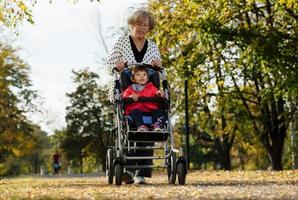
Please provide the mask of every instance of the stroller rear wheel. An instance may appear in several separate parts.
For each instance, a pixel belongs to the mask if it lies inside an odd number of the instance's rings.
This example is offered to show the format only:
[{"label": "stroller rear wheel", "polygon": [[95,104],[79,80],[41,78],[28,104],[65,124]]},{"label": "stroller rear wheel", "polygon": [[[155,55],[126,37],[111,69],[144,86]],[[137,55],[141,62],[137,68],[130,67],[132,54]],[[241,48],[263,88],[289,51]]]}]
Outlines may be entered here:
[{"label": "stroller rear wheel", "polygon": [[108,184],[113,184],[114,171],[113,160],[113,151],[112,149],[108,149],[106,155],[106,175],[108,182]]},{"label": "stroller rear wheel", "polygon": [[123,169],[123,165],[120,163],[116,163],[115,166],[115,181],[116,185],[121,185],[122,181]]},{"label": "stroller rear wheel", "polygon": [[174,152],[173,151],[168,159],[168,165],[167,169],[168,175],[168,180],[169,184],[175,184],[176,178],[176,153]]},{"label": "stroller rear wheel", "polygon": [[186,168],[185,163],[181,162],[178,162],[177,165],[177,167],[178,181],[180,185],[184,185],[185,184],[186,176]]}]

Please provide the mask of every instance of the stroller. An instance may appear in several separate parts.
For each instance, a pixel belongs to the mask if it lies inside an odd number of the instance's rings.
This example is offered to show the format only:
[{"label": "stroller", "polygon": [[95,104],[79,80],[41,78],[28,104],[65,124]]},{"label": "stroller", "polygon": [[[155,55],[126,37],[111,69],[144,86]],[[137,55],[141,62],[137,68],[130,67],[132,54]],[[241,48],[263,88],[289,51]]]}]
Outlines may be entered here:
[{"label": "stroller", "polygon": [[[179,151],[179,150],[174,149],[174,140],[170,118],[170,98],[168,86],[164,69],[157,69],[150,65],[137,63],[133,63],[126,66],[123,72],[119,74],[116,68],[112,69],[115,77],[114,100],[114,115],[115,127],[112,132],[110,139],[114,145],[108,147],[106,155],[106,176],[109,184],[113,184],[113,180],[115,176],[115,185],[122,185],[122,177],[126,170],[133,169],[156,168],[166,168],[168,177],[168,184],[175,184],[177,173],[178,175],[178,181],[181,185],[185,184],[187,171],[185,158],[181,155],[177,160],[176,155]],[[158,102],[161,106],[165,114],[165,123],[162,131],[137,131],[129,121],[129,117],[124,115],[125,106],[133,102],[132,98],[122,98],[121,95],[122,91],[128,87],[132,83],[127,74],[134,65],[146,66],[147,70],[151,69],[151,75],[149,72],[149,80],[158,88],[160,88],[160,82],[161,82],[165,97],[139,97],[138,102]],[[128,161],[149,160],[154,160],[156,159],[163,160],[163,165],[127,165]],[[159,150],[163,150],[163,156],[138,156],[132,155],[133,152],[143,150]],[[137,142],[142,143],[155,144],[152,146],[136,146]],[[150,119],[150,112],[148,116],[145,117]],[[160,76],[162,80],[160,81]]]}]

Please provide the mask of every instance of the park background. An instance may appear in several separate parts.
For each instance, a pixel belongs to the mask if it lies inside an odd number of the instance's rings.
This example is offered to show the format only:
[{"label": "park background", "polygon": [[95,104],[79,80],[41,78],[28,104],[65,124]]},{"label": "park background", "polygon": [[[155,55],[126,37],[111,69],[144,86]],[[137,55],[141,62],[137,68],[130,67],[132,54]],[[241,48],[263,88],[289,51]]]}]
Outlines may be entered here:
[{"label": "park background", "polygon": [[[63,59],[45,53],[41,47],[42,40],[25,47],[27,51],[32,48],[37,56],[45,59],[38,62],[28,56],[22,47],[25,37],[22,32],[26,32],[26,26],[38,27],[39,19],[35,18],[34,9],[42,4],[45,10],[50,9],[58,2],[21,0],[12,1],[0,0],[0,7],[0,140],[0,176],[40,173],[40,169],[44,168],[48,173],[52,173],[52,156],[57,149],[62,154],[62,173],[71,165],[74,173],[90,173],[104,170],[106,149],[112,128],[112,108],[107,99],[106,80],[103,70],[104,60],[114,39],[127,31],[125,20],[135,8],[145,8],[153,13],[158,25],[150,35],[160,48],[164,66],[167,72],[171,90],[172,115],[175,120],[174,129],[177,148],[182,148],[185,153],[189,142],[189,160],[191,169],[224,170],[271,170],[297,169],[298,165],[297,113],[298,93],[297,45],[298,37],[297,31],[298,3],[293,0],[228,1],[224,0],[198,1],[185,0],[153,1],[126,1],[125,10],[118,18],[119,24],[105,24],[104,12],[98,16],[96,10],[90,20],[90,35],[77,37],[96,37],[97,50],[81,51],[85,43],[70,46],[76,42],[72,40],[65,44],[78,51],[78,55],[63,49],[65,40],[58,40],[58,36],[64,35],[63,26],[48,32],[50,39],[50,34],[58,34],[57,39],[45,44],[56,43],[57,47],[56,51]],[[78,9],[88,2],[79,1],[65,1],[59,13],[66,15],[66,9]],[[188,85],[188,111],[189,125],[185,124],[185,89]],[[85,28],[81,26],[78,30],[74,29],[65,37],[70,38],[78,31]],[[96,7],[106,3],[94,1],[87,4]],[[48,81],[45,89],[38,86],[44,79]],[[68,18],[69,24],[76,24],[76,18]],[[55,102],[56,108],[48,105],[50,101]],[[68,84],[60,85],[60,80],[65,80]],[[105,9],[113,16],[113,9]],[[88,54],[85,60],[77,58],[82,58],[84,54]],[[65,60],[75,61],[69,65]],[[52,91],[64,91],[64,93],[56,93]],[[185,137],[189,131],[189,140]],[[59,17],[55,23],[59,24]],[[51,93],[55,95],[48,98]]]}]

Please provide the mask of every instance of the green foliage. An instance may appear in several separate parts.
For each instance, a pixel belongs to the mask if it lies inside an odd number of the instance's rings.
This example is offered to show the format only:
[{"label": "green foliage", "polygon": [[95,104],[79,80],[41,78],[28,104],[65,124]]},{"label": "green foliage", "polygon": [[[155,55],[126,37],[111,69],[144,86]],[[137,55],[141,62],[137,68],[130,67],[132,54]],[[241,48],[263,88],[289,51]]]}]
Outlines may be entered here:
[{"label": "green foliage", "polygon": [[35,5],[37,1],[19,0],[12,1],[8,0],[2,0],[4,1],[0,1],[0,24],[1,26],[3,22],[5,26],[15,29],[19,23],[25,20],[26,21],[33,24],[33,19],[32,12],[30,7]]},{"label": "green foliage", "polygon": [[[34,16],[32,15],[32,11],[31,9],[37,4],[39,0],[1,0],[0,3],[0,26],[3,24],[8,27],[15,29],[24,21],[26,21],[32,24],[34,23]],[[80,0],[67,0],[72,3],[76,3]],[[100,2],[100,0],[89,0],[92,2],[97,1],[95,2]],[[54,1],[52,0],[47,0],[47,2],[51,3]]]},{"label": "green foliage", "polygon": [[17,52],[8,45],[0,44],[0,174],[4,174],[9,172],[9,163],[16,164],[15,159],[21,159],[32,154],[36,144],[36,135],[34,135],[34,128],[24,115],[33,108],[32,100],[36,97],[36,93],[31,88],[31,82],[28,76],[29,70],[28,65],[21,60],[17,55]]},{"label": "green foliage", "polygon": [[35,173],[35,174],[39,173],[40,167],[46,165],[48,159],[52,157],[51,151],[52,145],[49,140],[49,136],[47,136],[47,133],[43,131],[36,125],[32,125],[32,135],[34,139],[34,145],[30,154],[31,155],[26,156],[26,159],[30,165],[30,173]]},{"label": "green foliage", "polygon": [[225,149],[229,151],[235,137],[242,141],[247,137],[257,137],[258,141],[262,143],[267,153],[270,157],[273,169],[281,169],[281,152],[283,148],[287,128],[293,113],[288,106],[288,102],[293,102],[297,108],[298,85],[297,74],[297,21],[297,13],[298,3],[294,1],[249,1],[205,0],[201,1],[187,0],[178,0],[160,1],[150,0],[149,7],[157,19],[156,31],[152,35],[160,48],[163,58],[163,63],[167,70],[172,84],[172,95],[174,111],[179,115],[179,119],[183,121],[183,84],[187,77],[189,83],[190,123],[194,134],[200,139],[206,133],[210,140],[219,141],[217,149]]},{"label": "green foliage", "polygon": [[99,76],[87,70],[81,70],[77,72],[73,71],[74,77],[74,82],[76,85],[76,91],[67,94],[70,100],[70,105],[66,108],[67,112],[66,118],[67,126],[66,132],[62,136],[60,143],[61,147],[68,159],[76,161],[80,163],[81,171],[83,168],[83,159],[91,155],[95,157],[96,163],[103,162],[105,161],[105,155],[108,136],[109,132],[108,131],[110,121],[109,108],[107,105],[107,92],[105,88],[100,88],[97,82]]},{"label": "green foliage", "polygon": [[[50,157],[49,151],[51,147],[47,134],[41,130],[38,126],[34,125],[30,125],[31,130],[30,133],[30,137],[27,138],[27,142],[30,146],[26,145],[28,146],[21,151],[26,151],[26,153],[20,154],[7,154],[4,161],[0,165],[0,175],[9,175],[32,174],[38,174],[41,166],[45,164],[47,159]],[[19,141],[19,143],[26,143],[25,141]]]}]

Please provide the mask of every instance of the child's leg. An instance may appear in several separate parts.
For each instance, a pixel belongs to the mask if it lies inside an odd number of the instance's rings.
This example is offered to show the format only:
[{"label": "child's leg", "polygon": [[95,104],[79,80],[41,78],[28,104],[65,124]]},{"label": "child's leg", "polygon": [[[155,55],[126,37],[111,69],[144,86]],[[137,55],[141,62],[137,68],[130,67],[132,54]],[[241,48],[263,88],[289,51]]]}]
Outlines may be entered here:
[{"label": "child's leg", "polygon": [[140,111],[136,109],[137,110],[133,110],[130,114],[130,115],[133,119],[137,127],[137,128],[141,126],[142,124],[143,126],[143,122],[142,115],[141,111]]},{"label": "child's leg", "polygon": [[165,117],[164,118],[164,113],[161,109],[157,109],[153,111],[152,114],[152,124],[153,124],[157,122],[159,126],[160,126],[162,127],[164,123]]}]

